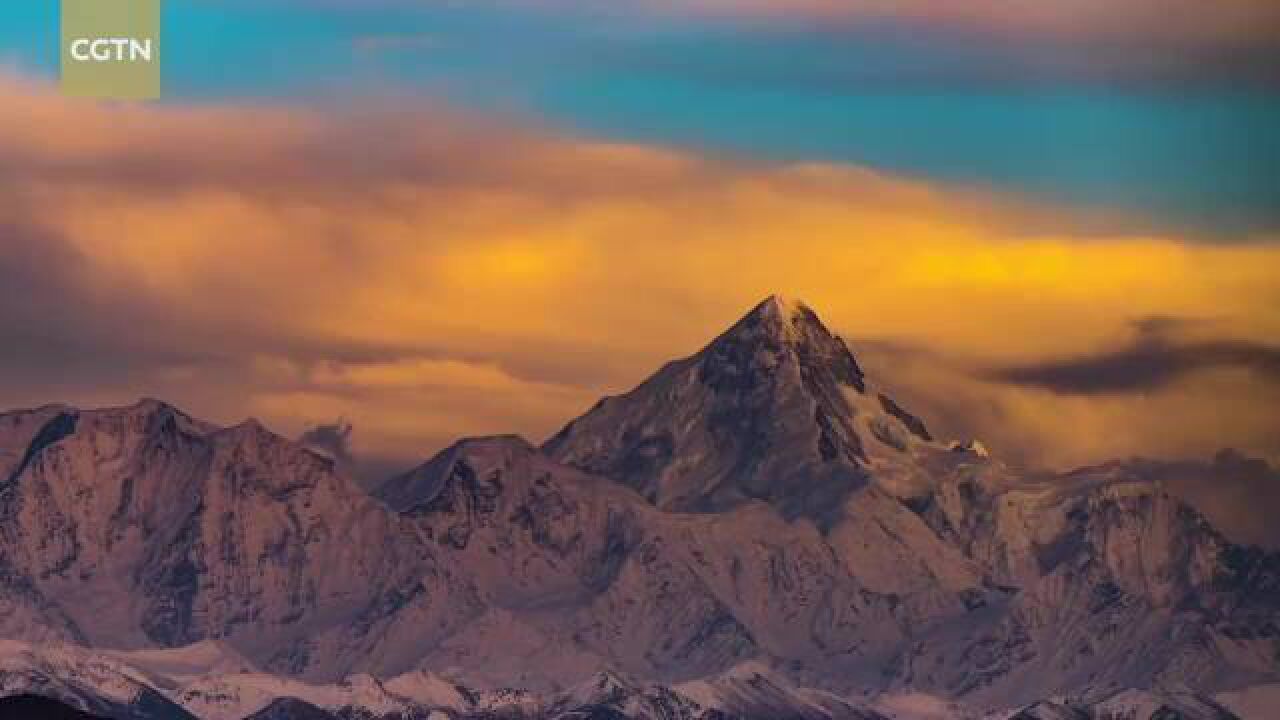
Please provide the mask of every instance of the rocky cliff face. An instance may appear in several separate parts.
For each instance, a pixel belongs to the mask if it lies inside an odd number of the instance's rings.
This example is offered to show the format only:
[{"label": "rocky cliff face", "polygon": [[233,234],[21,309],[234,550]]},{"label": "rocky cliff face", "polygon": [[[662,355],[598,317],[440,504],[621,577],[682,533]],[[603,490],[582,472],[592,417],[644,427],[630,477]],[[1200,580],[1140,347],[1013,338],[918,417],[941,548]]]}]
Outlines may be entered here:
[{"label": "rocky cliff face", "polygon": [[989,570],[990,581],[1010,590],[1006,600],[970,621],[947,624],[903,655],[899,682],[952,695],[1026,702],[1070,688],[1078,692],[1112,692],[1121,687],[1228,687],[1259,682],[1274,675],[1280,648],[1277,632],[1276,556],[1231,544],[1163,486],[1119,463],[1039,482],[1027,482],[994,492],[967,472],[949,476],[930,495],[911,502],[929,524]]},{"label": "rocky cliff face", "polygon": [[[821,659],[830,645],[875,641],[888,646],[900,638],[886,600],[864,589],[839,561],[812,525],[788,523],[763,505],[712,515],[679,515],[658,511],[628,489],[552,461],[518,438],[491,438],[461,442],[417,470],[388,482],[378,493],[417,525],[424,539],[469,570],[490,610],[469,636],[447,644],[428,659],[435,665],[465,667],[481,673],[528,674],[532,668],[562,684],[604,665],[642,676],[675,681],[714,673],[760,654]],[[859,615],[880,620],[883,627],[857,629]],[[537,678],[526,677],[523,684],[538,686]]]},{"label": "rocky cliff face", "polygon": [[5,563],[33,626],[19,635],[36,639],[45,632],[103,647],[177,646],[208,638],[227,638],[267,666],[285,672],[332,674],[372,653],[393,659],[405,632],[394,623],[430,615],[432,626],[415,628],[414,639],[428,642],[478,609],[466,589],[445,581],[449,571],[415,540],[408,525],[333,471],[330,462],[250,422],[224,429],[205,425],[160,402],[144,401],[133,407],[105,410],[48,409],[6,420],[8,444],[21,445],[21,434],[30,438],[3,486],[2,532]]},{"label": "rocky cliff face", "polygon": [[[1019,476],[973,443],[944,444],[859,368],[849,349],[805,306],[771,297],[698,354],[670,364],[625,396],[606,399],[539,448],[513,436],[464,440],[367,495],[324,458],[251,422],[224,429],[201,422],[157,401],[101,411],[55,406],[0,415],[0,634],[10,638],[128,650],[180,647],[215,639],[267,673],[326,682],[365,672],[371,681],[421,671],[447,673],[475,693],[520,687],[547,702],[608,667],[642,686],[687,687],[723,713],[753,697],[786,697],[796,716],[861,717],[854,696],[922,692],[984,708],[1014,708],[1070,693],[1078,710],[1130,688],[1234,689],[1276,680],[1280,668],[1280,557],[1233,544],[1164,488],[1149,464],[1116,463],[1051,478]],[[242,694],[223,679],[190,689],[192,700]],[[647,717],[640,700],[597,712]],[[769,687],[809,688],[800,700]]]}]

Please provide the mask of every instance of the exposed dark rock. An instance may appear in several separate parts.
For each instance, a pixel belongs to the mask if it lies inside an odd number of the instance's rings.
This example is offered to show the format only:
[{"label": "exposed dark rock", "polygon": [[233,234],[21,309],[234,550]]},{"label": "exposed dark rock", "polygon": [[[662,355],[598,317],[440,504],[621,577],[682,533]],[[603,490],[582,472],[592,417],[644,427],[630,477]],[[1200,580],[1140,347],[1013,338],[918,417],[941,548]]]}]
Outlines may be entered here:
[{"label": "exposed dark rock", "polygon": [[55,699],[31,694],[22,694],[0,698],[0,720],[108,720],[100,716],[89,714]]},{"label": "exposed dark rock", "polygon": [[340,720],[337,716],[311,704],[296,698],[284,697],[273,700],[270,704],[258,711],[246,717],[245,720]]}]

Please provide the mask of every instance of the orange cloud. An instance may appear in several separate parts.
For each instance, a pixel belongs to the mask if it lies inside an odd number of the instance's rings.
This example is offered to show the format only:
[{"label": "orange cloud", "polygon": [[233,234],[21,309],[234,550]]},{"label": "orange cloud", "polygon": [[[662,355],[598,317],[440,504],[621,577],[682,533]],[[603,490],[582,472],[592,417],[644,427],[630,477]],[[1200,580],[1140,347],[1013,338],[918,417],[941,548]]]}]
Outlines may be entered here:
[{"label": "orange cloud", "polygon": [[0,127],[0,279],[14,295],[1,309],[0,406],[62,400],[93,405],[155,394],[225,423],[250,413],[291,434],[340,416],[352,420],[356,455],[419,459],[458,435],[520,431],[538,440],[602,395],[628,389],[668,359],[691,353],[761,297],[776,290],[805,298],[852,342],[877,377],[906,397],[945,434],[978,434],[998,449],[1031,463],[1074,464],[1130,453],[1207,454],[1225,444],[1276,457],[1275,383],[1244,367],[1209,367],[1143,393],[1079,396],[998,381],[981,370],[1104,351],[1130,340],[1134,320],[1155,316],[1215,319],[1214,337],[1257,344],[1280,335],[1280,247],[1267,237],[1250,244],[1214,245],[1177,237],[1098,233],[1098,219],[854,169],[709,159],[661,149],[590,142],[468,118],[431,106],[396,115],[240,106],[109,106],[63,100],[43,85],[0,79]]}]

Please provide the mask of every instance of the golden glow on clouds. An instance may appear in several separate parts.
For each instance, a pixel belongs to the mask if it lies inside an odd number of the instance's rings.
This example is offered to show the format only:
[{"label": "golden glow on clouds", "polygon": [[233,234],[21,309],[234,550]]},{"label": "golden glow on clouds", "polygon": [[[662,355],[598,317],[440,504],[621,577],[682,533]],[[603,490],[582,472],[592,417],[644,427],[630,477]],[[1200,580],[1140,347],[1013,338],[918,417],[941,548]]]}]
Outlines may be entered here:
[{"label": "golden glow on clouds", "polygon": [[[1264,343],[1280,336],[1280,250],[1274,242],[1214,246],[1178,238],[1072,234],[1082,217],[848,168],[767,166],[702,159],[662,150],[584,142],[491,125],[472,129],[450,114],[427,109],[409,119],[332,116],[257,108],[126,108],[74,104],[37,85],[0,81],[0,102],[23,111],[0,116],[0,157],[8,158],[6,205],[17,242],[61,242],[75,250],[74,284],[84,296],[104,299],[82,311],[107,323],[120,297],[153,309],[160,326],[136,326],[138,336],[169,343],[196,358],[106,386],[87,376],[69,402],[120,402],[142,394],[163,396],[224,423],[251,412],[285,433],[344,415],[356,425],[357,453],[420,458],[457,435],[519,431],[539,440],[604,394],[627,390],[668,359],[691,353],[772,291],[805,298],[833,328],[853,338],[855,354],[945,432],[972,432],[1027,461],[1068,464],[1133,453],[1204,454],[1228,443],[1258,453],[1276,453],[1275,386],[1241,370],[1208,371],[1148,394],[1073,397],[982,380],[976,368],[1095,352],[1129,341],[1135,319],[1159,315],[1211,320],[1216,334]],[[46,387],[16,382],[0,386],[4,406],[53,400]],[[234,369],[206,370],[203,356],[230,358]]]}]

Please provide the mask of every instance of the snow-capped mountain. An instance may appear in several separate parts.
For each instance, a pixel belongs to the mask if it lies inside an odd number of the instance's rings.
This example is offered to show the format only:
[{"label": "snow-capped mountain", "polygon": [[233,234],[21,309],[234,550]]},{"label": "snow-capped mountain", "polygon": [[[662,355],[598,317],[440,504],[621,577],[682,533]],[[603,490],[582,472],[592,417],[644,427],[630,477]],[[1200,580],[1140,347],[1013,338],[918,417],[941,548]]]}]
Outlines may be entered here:
[{"label": "snow-capped mountain", "polygon": [[[547,454],[637,489],[659,507],[710,512],[760,499],[787,516],[810,517],[858,596],[891,602],[892,625],[903,639],[889,661],[868,633],[855,633],[853,646],[836,660],[769,648],[792,663],[840,664],[843,678],[856,674],[855,656],[891,668],[889,684],[1005,703],[1028,702],[1066,688],[1146,687],[1174,682],[1215,688],[1261,681],[1276,673],[1280,642],[1274,626],[1280,603],[1276,556],[1232,545],[1151,477],[1121,462],[1042,481],[1018,477],[973,442],[944,445],[860,371],[844,342],[830,334],[807,306],[769,298],[697,355],[668,365],[631,392],[605,400],[547,442]],[[813,627],[815,637],[836,640],[840,634]]]},{"label": "snow-capped mountain", "polygon": [[589,413],[573,421],[542,447],[549,456],[572,466],[623,482],[661,509],[715,513],[756,499],[774,504],[787,518],[806,516],[825,523],[834,521],[830,511],[870,480],[877,442],[904,453],[917,441],[932,440],[924,424],[868,382],[845,342],[830,333],[808,307],[773,295],[695,356],[670,363],[630,393],[601,400]]},{"label": "snow-capped mountain", "polygon": [[901,659],[899,683],[967,697],[1025,701],[1069,689],[1108,693],[1122,687],[1170,687],[1221,688],[1259,683],[1275,675],[1280,643],[1274,624],[1280,604],[1277,557],[1230,543],[1159,484],[1140,479],[1121,463],[993,491],[980,475],[953,475],[929,495],[912,501],[930,525],[988,568],[990,581],[1014,590],[1006,599],[957,622],[949,622],[930,630]]},{"label": "snow-capped mountain", "polygon": [[884,599],[860,595],[861,586],[843,569],[813,525],[789,523],[761,504],[714,515],[672,514],[658,511],[629,489],[554,462],[520,439],[507,437],[463,441],[408,475],[389,481],[378,493],[418,526],[421,536],[469,570],[488,609],[466,635],[447,641],[425,656],[429,666],[459,668],[473,680],[500,686],[516,677],[520,686],[541,689],[569,684],[601,667],[614,667],[633,675],[669,681],[705,676],[759,655],[798,658],[822,656],[821,643],[853,637],[854,625],[844,613],[860,612],[891,626],[862,629],[862,636],[893,647],[900,638]]},{"label": "snow-capped mountain", "polygon": [[0,637],[59,647],[86,647],[141,674],[125,674],[199,717],[220,720],[310,708],[344,717],[420,716],[603,717],[913,717],[907,712],[1087,712],[1127,691],[1166,699],[1245,691],[1280,680],[1280,556],[1232,544],[1163,486],[1151,465],[1113,463],[1056,477],[1023,477],[973,441],[943,442],[859,367],[849,347],[802,304],[770,297],[699,353],[669,364],[629,393],[605,400],[538,448],[514,435],[464,440],[367,494],[325,458],[250,421],[230,428],[213,427],[156,400],[102,411],[56,406],[0,414]]},{"label": "snow-capped mountain", "polygon": [[208,426],[163,403],[147,400],[130,407],[87,411],[56,407],[5,415],[0,422],[8,449],[3,461],[6,481],[0,489],[0,532],[9,599],[28,620],[8,636],[36,640],[54,637],[110,648],[170,647],[220,638],[268,670],[319,676],[345,673],[350,664],[411,663],[410,655],[457,626],[476,610],[466,588],[447,581],[447,571],[399,518],[332,469],[332,462],[272,433],[253,420],[227,429]]}]

